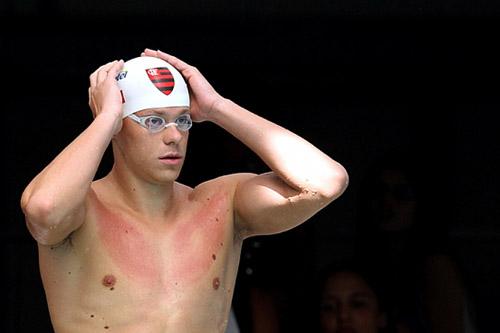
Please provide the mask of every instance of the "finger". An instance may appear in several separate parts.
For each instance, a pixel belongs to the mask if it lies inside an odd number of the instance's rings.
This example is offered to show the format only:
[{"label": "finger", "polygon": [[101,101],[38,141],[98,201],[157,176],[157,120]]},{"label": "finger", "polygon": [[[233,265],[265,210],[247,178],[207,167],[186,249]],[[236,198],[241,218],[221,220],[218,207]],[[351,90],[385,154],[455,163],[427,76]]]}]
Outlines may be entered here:
[{"label": "finger", "polygon": [[113,67],[117,62],[117,60],[115,60],[113,61],[108,63],[102,66],[100,72],[104,72],[108,73]]},{"label": "finger", "polygon": [[96,86],[97,70],[95,71],[89,76],[90,86],[90,87],[94,87]]},{"label": "finger", "polygon": [[97,76],[97,84],[101,83],[109,77],[113,78],[116,77],[116,69],[113,71],[111,71],[119,61],[115,60],[113,61],[108,63],[102,66],[100,70],[98,71]]},{"label": "finger", "polygon": [[98,85],[105,81],[108,76],[108,71],[104,69],[102,69],[97,73],[96,84]]},{"label": "finger", "polygon": [[99,68],[95,70],[93,74],[97,74],[99,71],[104,70],[109,70],[109,68],[117,61],[115,60],[113,61],[112,61],[100,66]]},{"label": "finger", "polygon": [[89,102],[88,103],[94,117],[96,116],[96,110],[97,110],[95,102],[92,96],[92,90],[90,87],[88,90],[89,100]]},{"label": "finger", "polygon": [[158,56],[156,50],[148,49],[150,48],[145,48],[145,49],[141,54],[141,55],[150,56]]},{"label": "finger", "polygon": [[191,66],[185,62],[176,57],[159,50],[157,50],[157,53],[159,57],[165,60],[172,65],[178,69],[178,70],[183,71],[193,66]]},{"label": "finger", "polygon": [[105,69],[111,66],[116,60],[115,61],[109,62],[106,64],[102,65],[91,74],[89,78],[91,85],[91,86],[95,86],[97,82],[97,78],[98,74],[101,70]]},{"label": "finger", "polygon": [[88,90],[88,103],[91,108],[93,107],[92,91],[91,87],[89,87]]},{"label": "finger", "polygon": [[143,53],[144,55],[149,56],[153,56],[158,57],[166,61],[172,65],[180,71],[183,71],[190,68],[191,67],[190,65],[171,55],[167,53],[157,50],[156,51],[148,48],[146,48]]},{"label": "finger", "polygon": [[115,61],[109,69],[108,71],[108,75],[113,78],[117,78],[116,77],[121,70],[122,70],[124,62],[123,60],[118,60],[120,61]]}]

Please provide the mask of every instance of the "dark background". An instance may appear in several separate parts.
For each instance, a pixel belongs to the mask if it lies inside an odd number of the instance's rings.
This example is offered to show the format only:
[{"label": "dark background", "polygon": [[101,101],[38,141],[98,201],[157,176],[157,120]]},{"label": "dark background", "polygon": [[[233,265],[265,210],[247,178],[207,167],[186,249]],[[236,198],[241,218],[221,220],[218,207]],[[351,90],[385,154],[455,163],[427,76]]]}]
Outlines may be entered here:
[{"label": "dark background", "polygon": [[[48,314],[38,271],[36,245],[27,232],[19,206],[20,192],[36,174],[92,120],[87,101],[88,76],[100,65],[111,60],[138,56],[146,46],[169,52],[198,67],[220,93],[245,107],[302,135],[344,165],[350,174],[350,186],[344,195],[305,224],[283,235],[269,236],[268,242],[290,247],[278,250],[283,259],[275,264],[299,276],[311,275],[328,262],[351,253],[357,189],[369,163],[380,154],[397,150],[409,151],[420,163],[428,200],[449,228],[448,233],[457,248],[462,265],[471,282],[477,301],[479,328],[486,332],[496,326],[497,306],[493,300],[500,299],[498,253],[500,238],[497,169],[499,159],[497,114],[500,104],[498,93],[500,6],[497,1],[326,1],[242,1],[41,1],[4,0],[0,5],[2,74],[4,177],[6,184],[6,217],[1,229],[4,313],[1,332],[49,332]],[[190,137],[190,151],[180,180],[190,185],[232,171],[266,171],[259,161],[238,142],[212,124],[195,124]],[[109,156],[105,156],[100,174],[109,168]],[[242,258],[242,270],[250,264]]]}]

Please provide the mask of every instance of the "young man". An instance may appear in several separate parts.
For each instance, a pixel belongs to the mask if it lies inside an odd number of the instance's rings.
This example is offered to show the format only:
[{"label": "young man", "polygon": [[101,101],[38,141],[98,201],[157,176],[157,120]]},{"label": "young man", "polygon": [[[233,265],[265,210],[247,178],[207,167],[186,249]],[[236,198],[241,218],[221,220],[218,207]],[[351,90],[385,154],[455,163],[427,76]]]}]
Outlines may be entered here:
[{"label": "young man", "polygon": [[[243,239],[256,235],[279,233],[301,224],[342,194],[349,179],[343,167],[302,138],[220,96],[197,69],[166,53],[146,49],[140,57],[126,62],[114,61],[100,67],[90,76],[89,103],[94,115],[92,123],[49,164],[25,189],[21,201],[28,228],[39,246],[40,269],[53,325],[56,333],[118,332],[122,333],[223,332],[227,323]],[[192,188],[176,182],[183,165],[191,120],[195,122],[210,121],[226,130],[255,152],[272,170],[261,175],[246,173],[225,175]],[[101,159],[110,142],[113,148],[114,163],[111,172],[101,179],[94,180]]]}]

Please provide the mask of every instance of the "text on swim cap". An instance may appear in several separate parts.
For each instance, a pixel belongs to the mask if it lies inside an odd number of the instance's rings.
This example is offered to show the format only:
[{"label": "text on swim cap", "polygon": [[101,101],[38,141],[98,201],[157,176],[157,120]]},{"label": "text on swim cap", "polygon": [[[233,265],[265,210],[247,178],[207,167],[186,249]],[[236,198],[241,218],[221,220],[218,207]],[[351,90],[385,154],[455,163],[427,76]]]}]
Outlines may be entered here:
[{"label": "text on swim cap", "polygon": [[127,75],[128,71],[125,70],[125,71],[120,72],[116,77],[115,79],[118,81],[124,79]]}]

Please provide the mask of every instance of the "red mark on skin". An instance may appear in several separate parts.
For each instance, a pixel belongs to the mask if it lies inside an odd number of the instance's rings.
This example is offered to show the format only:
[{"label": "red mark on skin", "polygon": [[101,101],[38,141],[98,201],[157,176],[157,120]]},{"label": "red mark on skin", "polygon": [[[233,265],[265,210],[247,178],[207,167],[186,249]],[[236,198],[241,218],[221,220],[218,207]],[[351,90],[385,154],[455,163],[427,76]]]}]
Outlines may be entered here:
[{"label": "red mark on skin", "polygon": [[106,249],[113,261],[121,271],[129,277],[146,286],[153,286],[161,282],[163,274],[167,274],[164,281],[188,283],[193,283],[204,277],[214,262],[213,258],[206,253],[211,253],[215,255],[222,246],[226,227],[228,199],[226,193],[219,193],[194,205],[193,213],[178,221],[168,241],[169,258],[163,261],[158,243],[152,241],[154,236],[148,237],[135,226],[117,213],[107,208],[95,197],[98,233]]},{"label": "red mark on skin", "polygon": [[97,222],[98,232],[108,253],[120,270],[129,277],[147,285],[151,285],[158,280],[160,275],[159,268],[160,258],[151,243],[147,241],[143,234],[136,229],[133,225],[117,214],[109,210],[96,198],[94,197],[97,216]]},{"label": "red mark on skin", "polygon": [[217,277],[213,279],[212,284],[214,290],[217,290],[218,289],[220,285],[220,281],[218,277]]},{"label": "red mark on skin", "polygon": [[[169,262],[172,274],[171,278],[175,280],[182,280],[188,282],[193,282],[205,275],[213,263],[213,258],[220,248],[224,237],[227,216],[226,211],[228,203],[227,195],[224,193],[219,193],[204,202],[197,210],[191,218],[186,221],[177,229],[173,238],[175,254],[172,261]],[[215,254],[211,257],[206,255],[207,252]]]},{"label": "red mark on skin", "polygon": [[115,276],[111,275],[106,275],[102,280],[102,284],[106,287],[114,287],[116,280]]}]

